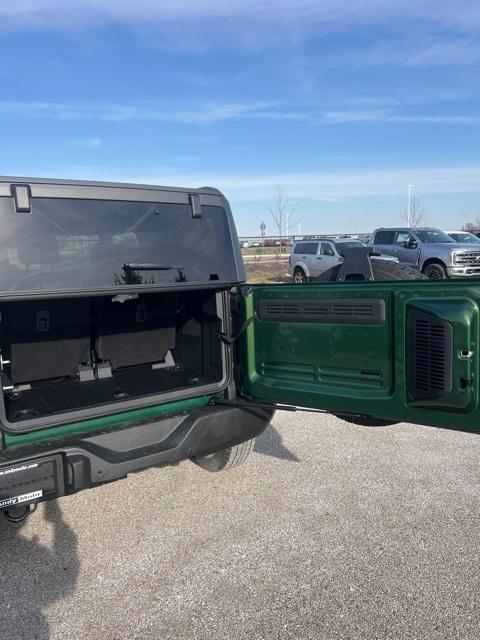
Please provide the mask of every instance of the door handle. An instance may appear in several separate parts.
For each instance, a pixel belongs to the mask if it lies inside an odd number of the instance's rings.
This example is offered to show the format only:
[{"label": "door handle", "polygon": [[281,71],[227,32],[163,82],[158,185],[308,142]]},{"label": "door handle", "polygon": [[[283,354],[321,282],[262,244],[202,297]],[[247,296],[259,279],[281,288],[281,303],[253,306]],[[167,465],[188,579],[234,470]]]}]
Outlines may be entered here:
[{"label": "door handle", "polygon": [[321,260],[322,258],[323,257],[319,256],[318,255],[317,260]]}]

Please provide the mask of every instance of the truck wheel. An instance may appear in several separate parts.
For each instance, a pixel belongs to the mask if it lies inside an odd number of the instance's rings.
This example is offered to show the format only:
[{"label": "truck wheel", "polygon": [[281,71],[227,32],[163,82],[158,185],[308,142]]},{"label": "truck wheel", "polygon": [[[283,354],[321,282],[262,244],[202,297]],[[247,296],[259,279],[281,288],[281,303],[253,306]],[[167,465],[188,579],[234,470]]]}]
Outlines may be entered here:
[{"label": "truck wheel", "polygon": [[251,454],[253,450],[255,442],[255,437],[240,444],[214,453],[206,456],[195,456],[190,459],[203,469],[212,472],[226,471],[234,468],[244,463]]},{"label": "truck wheel", "polygon": [[338,418],[345,422],[361,426],[369,426],[373,427],[380,426],[389,426],[394,425],[399,423],[380,419],[369,416],[350,416],[339,414],[335,414],[337,418]]},{"label": "truck wheel", "polygon": [[425,276],[430,279],[447,279],[447,274],[445,268],[442,264],[434,262],[428,265],[422,271]]},{"label": "truck wheel", "polygon": [[307,282],[307,278],[305,273],[302,268],[298,267],[296,267],[294,271],[293,278],[295,283],[299,283],[299,284]]}]

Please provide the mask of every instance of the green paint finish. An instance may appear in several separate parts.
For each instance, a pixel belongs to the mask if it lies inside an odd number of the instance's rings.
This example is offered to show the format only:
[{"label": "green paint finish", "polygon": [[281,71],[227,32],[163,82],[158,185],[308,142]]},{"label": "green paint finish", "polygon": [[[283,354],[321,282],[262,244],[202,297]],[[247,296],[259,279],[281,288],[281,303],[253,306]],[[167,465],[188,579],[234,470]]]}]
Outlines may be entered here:
[{"label": "green paint finish", "polygon": [[[479,391],[479,329],[480,281],[441,281],[356,282],[298,285],[254,285],[245,300],[245,317],[251,317],[255,312],[259,300],[305,298],[316,300],[327,298],[349,299],[378,298],[384,300],[386,309],[386,322],[381,326],[256,321],[249,326],[244,343],[244,356],[246,360],[246,373],[242,391],[245,396],[265,401],[322,409],[335,413],[357,413],[395,421],[400,421],[472,431],[480,431]],[[414,307],[450,322],[453,328],[453,389],[443,397],[412,403],[407,394],[407,323],[409,311]],[[461,352],[474,352],[469,357],[462,357]]]},{"label": "green paint finish", "polygon": [[17,435],[5,433],[5,443],[7,448],[69,436],[74,436],[114,426],[118,426],[157,417],[166,417],[190,411],[207,405],[210,400],[210,396],[199,397],[136,410],[132,411],[64,425]]}]

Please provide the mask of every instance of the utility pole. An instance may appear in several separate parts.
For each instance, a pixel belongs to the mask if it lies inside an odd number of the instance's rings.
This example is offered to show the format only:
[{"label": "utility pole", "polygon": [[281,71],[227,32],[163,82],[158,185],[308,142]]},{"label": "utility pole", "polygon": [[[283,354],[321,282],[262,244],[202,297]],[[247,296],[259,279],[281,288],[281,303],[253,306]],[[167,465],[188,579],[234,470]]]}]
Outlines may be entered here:
[{"label": "utility pole", "polygon": [[408,189],[408,195],[407,216],[408,226],[410,229],[411,225],[411,190],[414,186],[413,184],[409,184],[407,185]]}]

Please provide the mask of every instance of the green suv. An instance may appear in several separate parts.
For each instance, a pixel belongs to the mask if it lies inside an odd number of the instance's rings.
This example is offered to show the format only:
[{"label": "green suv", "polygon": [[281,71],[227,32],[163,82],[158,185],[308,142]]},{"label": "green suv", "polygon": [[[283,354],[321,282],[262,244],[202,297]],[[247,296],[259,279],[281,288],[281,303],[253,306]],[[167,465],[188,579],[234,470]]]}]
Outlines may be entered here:
[{"label": "green suv", "polygon": [[403,421],[470,431],[478,431],[478,354],[480,282],[407,280],[386,282],[350,277],[309,284],[247,285],[237,236],[228,201],[214,188],[188,189],[140,185],[15,178],[0,178],[0,361],[2,385],[0,401],[0,508],[11,521],[25,517],[36,503],[119,479],[138,469],[190,459],[211,472],[227,469],[246,459],[254,438],[266,428],[275,408],[297,406],[326,411],[360,424],[384,424]]}]

